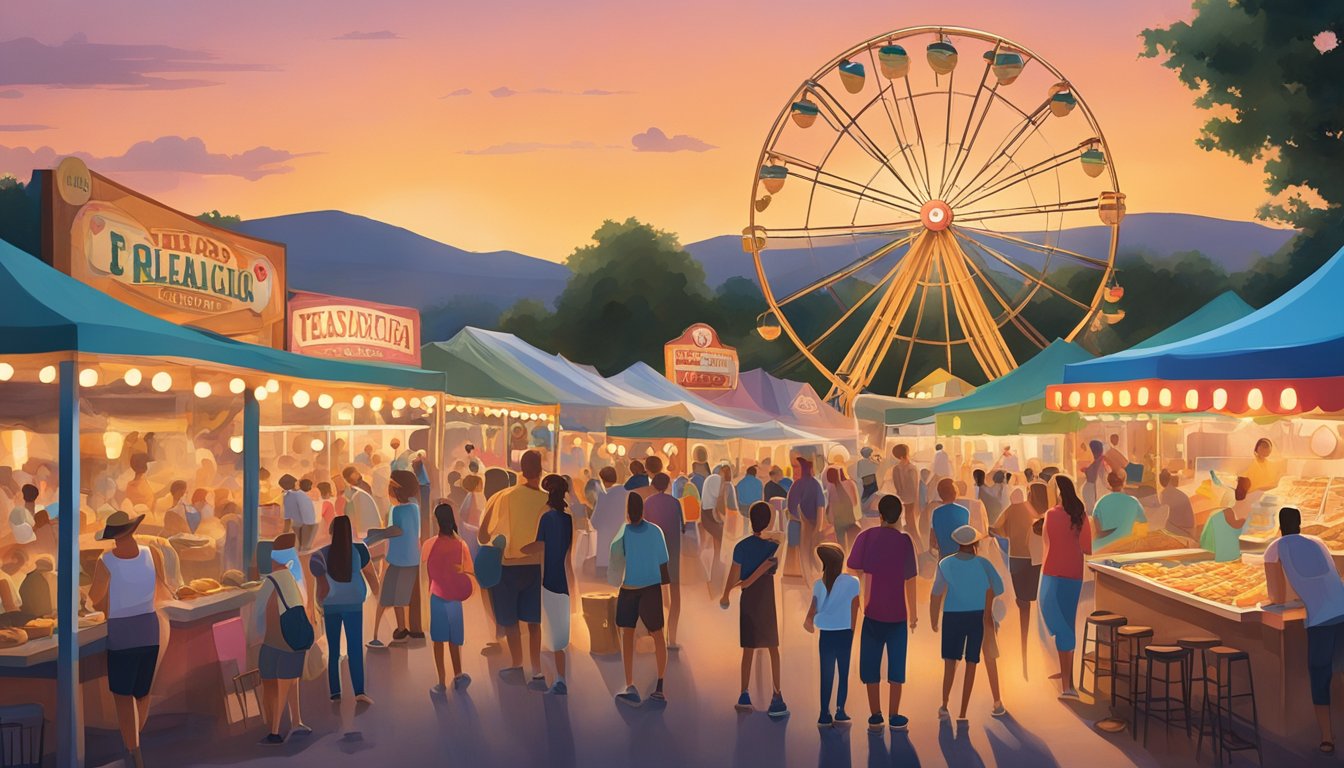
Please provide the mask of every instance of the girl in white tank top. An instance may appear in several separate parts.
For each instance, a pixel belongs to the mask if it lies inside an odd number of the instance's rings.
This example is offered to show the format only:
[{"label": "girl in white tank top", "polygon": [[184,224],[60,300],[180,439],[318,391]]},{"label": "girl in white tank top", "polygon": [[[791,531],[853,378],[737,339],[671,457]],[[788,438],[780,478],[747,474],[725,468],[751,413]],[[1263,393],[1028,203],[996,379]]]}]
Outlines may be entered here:
[{"label": "girl in white tank top", "polygon": [[140,545],[138,557],[131,559],[118,558],[112,551],[102,554],[102,560],[109,573],[108,619],[132,617],[155,612],[154,604],[156,581],[156,572],[152,555],[148,546]]}]

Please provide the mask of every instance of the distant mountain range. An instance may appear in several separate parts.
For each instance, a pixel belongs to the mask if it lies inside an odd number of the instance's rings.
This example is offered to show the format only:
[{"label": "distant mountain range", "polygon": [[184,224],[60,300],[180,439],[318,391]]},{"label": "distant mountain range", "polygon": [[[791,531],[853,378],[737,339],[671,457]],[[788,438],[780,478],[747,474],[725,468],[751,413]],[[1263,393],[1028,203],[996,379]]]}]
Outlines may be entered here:
[{"label": "distant mountain range", "polygon": [[[234,227],[244,233],[287,244],[291,288],[415,307],[422,311],[425,341],[446,339],[466,324],[494,327],[501,312],[522,298],[549,304],[561,293],[570,274],[566,266],[512,251],[470,252],[422,236],[403,228],[340,211],[318,211],[245,221]],[[1160,257],[1197,249],[1230,272],[1241,271],[1276,251],[1296,233],[1251,222],[1230,221],[1185,214],[1152,213],[1128,215],[1121,230],[1120,250]],[[855,258],[853,245],[820,250],[770,250],[772,282],[777,291],[791,290],[815,277],[818,269],[832,269]],[[740,236],[720,236],[684,246],[704,266],[709,284],[716,287],[734,276],[756,280],[752,257],[742,250]],[[1109,237],[1108,227],[1098,226],[1064,230],[1056,245],[1087,254],[1102,252]],[[1031,261],[1029,250],[1004,247],[1003,253]],[[1040,233],[1027,233],[1025,239],[1041,241]]]}]

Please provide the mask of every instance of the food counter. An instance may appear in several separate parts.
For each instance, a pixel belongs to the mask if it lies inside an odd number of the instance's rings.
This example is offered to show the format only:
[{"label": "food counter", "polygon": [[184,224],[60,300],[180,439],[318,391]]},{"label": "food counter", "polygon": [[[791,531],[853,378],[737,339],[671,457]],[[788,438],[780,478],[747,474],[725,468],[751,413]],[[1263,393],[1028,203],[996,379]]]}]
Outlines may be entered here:
[{"label": "food counter", "polygon": [[1130,624],[1154,627],[1153,643],[1171,643],[1184,636],[1217,636],[1222,643],[1250,653],[1261,725],[1265,732],[1295,741],[1314,738],[1314,725],[1306,663],[1305,612],[1299,607],[1261,607],[1252,601],[1263,587],[1263,571],[1253,557],[1232,563],[1214,564],[1210,553],[1198,548],[1109,557],[1087,563],[1095,579],[1095,607],[1124,615]]}]

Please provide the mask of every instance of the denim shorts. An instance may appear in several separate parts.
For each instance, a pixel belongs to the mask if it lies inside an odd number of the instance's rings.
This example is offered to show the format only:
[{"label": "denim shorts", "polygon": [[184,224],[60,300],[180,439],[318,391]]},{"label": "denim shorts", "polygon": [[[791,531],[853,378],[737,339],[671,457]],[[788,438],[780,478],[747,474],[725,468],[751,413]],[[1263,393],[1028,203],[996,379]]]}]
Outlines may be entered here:
[{"label": "denim shorts", "polygon": [[885,650],[887,658],[887,681],[894,683],[904,683],[908,640],[908,622],[885,622],[864,617],[860,633],[859,669],[861,682],[865,684],[874,684],[880,682],[882,657]]}]

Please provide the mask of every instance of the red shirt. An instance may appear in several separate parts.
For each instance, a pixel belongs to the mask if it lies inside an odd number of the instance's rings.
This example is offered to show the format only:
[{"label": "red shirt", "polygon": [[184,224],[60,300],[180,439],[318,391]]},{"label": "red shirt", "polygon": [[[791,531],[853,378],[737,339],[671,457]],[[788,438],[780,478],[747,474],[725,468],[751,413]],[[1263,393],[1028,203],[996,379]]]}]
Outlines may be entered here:
[{"label": "red shirt", "polygon": [[472,561],[467,545],[461,538],[440,535],[425,542],[422,548],[422,559],[425,564],[432,594],[444,600],[463,601],[470,597],[473,591],[473,583],[467,572],[471,571]]},{"label": "red shirt", "polygon": [[1069,516],[1062,506],[1056,506],[1046,512],[1043,529],[1044,547],[1042,574],[1055,577],[1082,580],[1084,556],[1092,553],[1092,534],[1091,523],[1085,514],[1081,529],[1074,529]]}]

